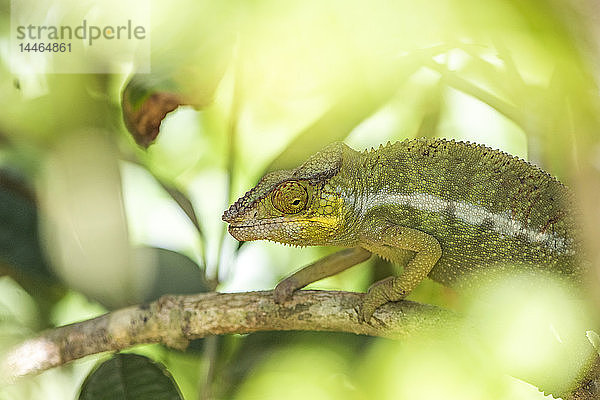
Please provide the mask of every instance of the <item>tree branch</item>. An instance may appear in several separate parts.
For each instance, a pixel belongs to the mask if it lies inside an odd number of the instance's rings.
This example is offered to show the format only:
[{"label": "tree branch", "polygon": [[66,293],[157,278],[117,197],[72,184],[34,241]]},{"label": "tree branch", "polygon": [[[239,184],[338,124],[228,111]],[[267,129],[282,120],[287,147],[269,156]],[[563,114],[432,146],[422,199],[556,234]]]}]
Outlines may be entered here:
[{"label": "tree branch", "polygon": [[190,340],[215,335],[275,330],[300,330],[349,332],[366,335],[400,338],[454,326],[458,319],[452,312],[433,306],[406,301],[386,304],[376,311],[372,325],[358,322],[355,307],[364,294],[359,293],[305,290],[297,292],[290,301],[282,305],[275,304],[272,298],[272,292],[216,293],[182,296],[167,295],[152,303],[122,309],[85,321],[60,327],[44,332],[35,338],[27,340],[9,351],[0,364],[0,375],[9,381],[25,375],[35,374],[85,356],[102,352],[121,350],[137,344],[161,343],[173,348],[184,349]]}]

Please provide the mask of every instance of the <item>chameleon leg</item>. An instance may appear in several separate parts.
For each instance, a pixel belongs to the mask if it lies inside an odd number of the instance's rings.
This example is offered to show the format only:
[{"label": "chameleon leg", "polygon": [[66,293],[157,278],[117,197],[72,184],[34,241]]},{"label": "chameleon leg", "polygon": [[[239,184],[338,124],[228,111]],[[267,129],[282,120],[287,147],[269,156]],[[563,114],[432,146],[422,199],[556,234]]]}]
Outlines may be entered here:
[{"label": "chameleon leg", "polygon": [[290,298],[295,290],[297,290],[311,283],[336,274],[359,263],[366,261],[370,257],[372,253],[360,247],[356,247],[340,251],[325,257],[305,267],[278,283],[274,290],[274,299],[276,303],[281,303]]},{"label": "chameleon leg", "polygon": [[393,261],[397,252],[407,250],[415,252],[414,258],[405,266],[402,274],[397,277],[390,277],[377,282],[370,287],[359,308],[359,319],[364,322],[368,322],[377,308],[387,302],[400,300],[410,293],[428,274],[441,256],[442,252],[440,244],[436,238],[419,230],[401,226],[395,225],[384,230],[382,234],[374,240],[367,237],[368,244],[364,246],[374,253],[381,255]]}]

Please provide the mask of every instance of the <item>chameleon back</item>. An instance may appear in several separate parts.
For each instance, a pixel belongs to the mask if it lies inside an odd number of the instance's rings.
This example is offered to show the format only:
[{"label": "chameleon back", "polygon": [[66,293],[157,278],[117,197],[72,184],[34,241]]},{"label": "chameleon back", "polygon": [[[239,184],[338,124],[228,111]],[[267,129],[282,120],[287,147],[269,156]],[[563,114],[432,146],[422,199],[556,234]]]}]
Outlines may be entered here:
[{"label": "chameleon back", "polygon": [[557,180],[537,167],[511,155],[476,144],[435,139],[414,139],[360,153],[351,169],[360,174],[361,188],[346,195],[361,197],[355,201],[355,217],[362,220],[361,230],[376,229],[371,223],[385,215],[391,223],[420,230],[433,236],[439,241],[443,251],[442,256],[429,275],[435,280],[448,285],[456,284],[464,275],[492,266],[539,267],[566,274],[579,273],[579,265],[576,255],[579,251],[575,233],[575,219],[571,209],[572,197],[568,189]]}]

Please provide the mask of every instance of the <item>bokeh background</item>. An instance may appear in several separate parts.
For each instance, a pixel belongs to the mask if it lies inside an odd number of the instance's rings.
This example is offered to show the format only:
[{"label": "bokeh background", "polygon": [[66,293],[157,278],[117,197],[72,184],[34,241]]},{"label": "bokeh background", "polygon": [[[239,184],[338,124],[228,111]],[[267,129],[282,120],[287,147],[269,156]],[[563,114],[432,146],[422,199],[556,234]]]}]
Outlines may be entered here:
[{"label": "bokeh background", "polygon": [[[400,342],[335,333],[279,332],[209,338],[195,341],[185,354],[156,345],[130,349],[165,366],[185,399],[372,399],[470,399],[544,399],[534,384],[554,393],[568,390],[589,353],[597,324],[600,200],[600,4],[593,0],[554,0],[316,1],[151,1],[151,73],[93,74],[25,74],[9,70],[10,2],[0,3],[0,326],[0,349],[4,349],[44,329],[89,318],[120,307],[158,298],[161,294],[271,289],[285,275],[337,249],[323,248],[292,248],[266,242],[238,243],[228,236],[221,212],[269,170],[294,167],[325,145],[341,139],[355,149],[376,147],[383,143],[422,136],[474,141],[527,159],[558,177],[576,192],[581,215],[581,230],[592,266],[588,291],[574,291],[551,279],[541,282],[525,276],[509,277],[492,287],[484,285],[469,296],[461,296],[434,283],[425,281],[409,298],[458,310],[466,315],[465,335],[439,335]],[[98,355],[0,388],[1,399],[76,399],[87,373],[111,355]],[[373,282],[399,270],[377,259],[315,284],[312,288],[363,291]],[[466,339],[472,330],[480,330],[481,343]],[[158,135],[148,149],[135,143],[148,143],[152,135]]]}]

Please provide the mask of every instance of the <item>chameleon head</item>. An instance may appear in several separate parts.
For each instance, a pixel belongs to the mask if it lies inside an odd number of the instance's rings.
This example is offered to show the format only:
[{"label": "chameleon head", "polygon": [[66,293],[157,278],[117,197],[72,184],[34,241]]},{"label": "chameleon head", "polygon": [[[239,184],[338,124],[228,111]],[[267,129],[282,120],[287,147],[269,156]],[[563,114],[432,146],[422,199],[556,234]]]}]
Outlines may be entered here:
[{"label": "chameleon head", "polygon": [[329,146],[309,159],[301,166],[296,169],[273,172],[264,176],[258,184],[239,199],[224,212],[222,219],[230,224],[229,231],[232,236],[241,241],[265,239],[287,244],[303,246],[333,242],[342,226],[343,200],[329,181],[339,170],[341,161],[341,144],[337,143]]}]

